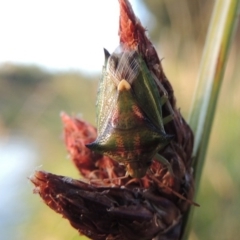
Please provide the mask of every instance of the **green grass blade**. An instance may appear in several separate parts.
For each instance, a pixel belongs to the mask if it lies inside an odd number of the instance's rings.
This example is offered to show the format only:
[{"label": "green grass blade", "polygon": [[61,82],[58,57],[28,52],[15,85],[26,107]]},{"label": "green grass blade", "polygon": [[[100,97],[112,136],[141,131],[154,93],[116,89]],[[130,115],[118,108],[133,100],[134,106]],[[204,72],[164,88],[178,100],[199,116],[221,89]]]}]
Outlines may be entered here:
[{"label": "green grass blade", "polygon": [[[194,96],[195,96],[192,109],[189,120],[189,123],[195,135],[195,143],[193,151],[194,162],[193,167],[194,167],[195,189],[195,199],[198,188],[208,144],[216,107],[218,97],[227,61],[228,54],[234,33],[234,29],[236,28],[238,20],[237,16],[240,4],[240,0],[217,0],[214,9],[212,16],[211,23],[209,28],[201,63],[198,80],[198,85]],[[188,239],[193,211],[193,207],[192,207],[184,220],[184,224],[183,228],[184,230],[182,239]]]}]

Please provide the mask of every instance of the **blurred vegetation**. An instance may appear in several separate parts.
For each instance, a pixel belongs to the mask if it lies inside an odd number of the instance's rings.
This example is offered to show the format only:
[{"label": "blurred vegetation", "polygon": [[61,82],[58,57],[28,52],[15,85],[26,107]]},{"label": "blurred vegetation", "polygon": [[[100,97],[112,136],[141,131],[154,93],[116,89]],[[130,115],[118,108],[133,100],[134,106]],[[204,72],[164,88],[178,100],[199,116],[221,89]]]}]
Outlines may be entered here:
[{"label": "blurred vegetation", "polygon": [[[86,120],[95,124],[95,101],[99,76],[88,76],[77,72],[51,73],[34,66],[21,66],[6,64],[0,67],[0,131],[2,137],[10,137],[16,135],[26,137],[37,146],[38,159],[34,166],[43,165],[40,168],[54,173],[79,178],[78,173],[67,158],[67,154],[62,139],[62,126],[59,115],[62,110],[70,114],[80,114]],[[238,146],[240,138],[240,85],[238,81],[240,74],[238,67],[240,60],[240,27],[238,27],[236,36],[232,47],[217,109],[205,166],[200,187],[198,202],[202,207],[196,209],[193,221],[193,228],[190,236],[190,240],[214,239],[218,240],[233,239],[238,239],[239,231],[240,210],[239,206],[240,198],[240,183],[239,166],[240,150]],[[199,65],[208,26],[213,7],[214,0],[184,0],[180,1],[166,0],[140,0],[141,5],[149,10],[150,16],[147,23],[152,25],[146,28],[150,30],[149,34],[159,53],[165,73],[173,85],[178,105],[183,115],[187,118],[190,108],[198,72]],[[15,233],[18,239],[30,240],[35,239],[48,240],[79,239],[77,231],[70,227],[67,221],[56,214],[42,203],[39,197],[31,192],[32,186],[26,182],[26,186],[21,186],[28,189],[15,204],[27,203],[29,209],[26,220],[11,228]],[[141,13],[135,12],[142,19]]]},{"label": "blurred vegetation", "polygon": [[[29,141],[29,147],[31,142],[34,142],[37,149],[38,158],[38,162],[34,163],[37,168],[42,165],[41,169],[68,176],[79,178],[79,175],[67,157],[67,153],[62,138],[62,124],[59,116],[61,111],[65,111],[70,114],[80,115],[93,124],[95,121],[95,101],[97,90],[98,76],[91,78],[75,72],[57,73],[50,73],[34,66],[23,66],[6,64],[0,67],[0,138],[10,139],[15,136],[19,136]],[[38,196],[32,194],[32,187],[28,182],[27,178],[33,170],[23,177],[26,179],[25,186],[18,186],[22,188],[27,189],[16,204],[23,203],[27,203],[29,212],[25,214],[28,216],[19,225],[10,227],[7,231],[13,231],[16,235],[13,239],[79,239],[78,233],[63,219],[43,204]]]}]

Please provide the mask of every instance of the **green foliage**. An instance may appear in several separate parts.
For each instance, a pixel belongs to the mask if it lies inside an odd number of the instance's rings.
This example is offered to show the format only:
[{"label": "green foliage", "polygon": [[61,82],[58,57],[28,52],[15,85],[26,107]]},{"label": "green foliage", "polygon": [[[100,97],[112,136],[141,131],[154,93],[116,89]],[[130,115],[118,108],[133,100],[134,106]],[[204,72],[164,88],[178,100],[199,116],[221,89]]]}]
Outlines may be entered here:
[{"label": "green foliage", "polygon": [[[190,117],[189,123],[193,130],[195,138],[193,153],[195,160],[193,164],[195,184],[195,199],[199,188],[199,183],[201,178],[203,165],[204,165],[206,153],[208,148],[209,139],[215,114],[216,107],[226,65],[229,51],[236,26],[238,18],[237,17],[238,10],[240,6],[240,1],[236,0],[231,0],[223,2],[216,2],[212,16],[205,45],[200,68],[197,88],[195,92],[193,106]],[[184,225],[185,230],[183,239],[188,239],[188,235],[190,230],[193,208],[191,208],[188,217],[185,218]]]}]

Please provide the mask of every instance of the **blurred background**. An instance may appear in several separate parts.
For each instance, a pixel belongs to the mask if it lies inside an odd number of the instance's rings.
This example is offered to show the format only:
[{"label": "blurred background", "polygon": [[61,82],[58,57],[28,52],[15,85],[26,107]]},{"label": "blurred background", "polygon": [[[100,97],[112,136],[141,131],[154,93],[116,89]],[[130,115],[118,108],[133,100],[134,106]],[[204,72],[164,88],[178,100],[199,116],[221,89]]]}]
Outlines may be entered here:
[{"label": "blurred background", "polygon": [[[43,204],[38,195],[32,194],[33,187],[27,178],[37,169],[45,170],[50,172],[75,178],[79,178],[78,172],[72,165],[67,155],[62,136],[62,124],[59,116],[61,111],[78,116],[95,125],[95,104],[98,81],[101,75],[101,69],[103,62],[103,46],[111,52],[118,46],[118,25],[119,9],[117,0],[59,1],[50,1],[10,0],[1,2],[0,15],[0,158],[0,239],[17,240],[44,240],[87,239],[78,235],[77,231],[72,228],[67,221]],[[202,206],[195,209],[190,240],[215,239],[220,240],[239,239],[240,207],[240,180],[239,167],[240,149],[238,145],[240,141],[240,85],[238,81],[240,77],[239,65],[240,59],[240,27],[238,27],[231,50],[218,105],[197,201]],[[191,107],[201,57],[214,2],[213,0],[150,0],[130,0],[136,14],[141,20],[158,51],[165,72],[173,86],[177,100],[177,104],[186,120]]]}]

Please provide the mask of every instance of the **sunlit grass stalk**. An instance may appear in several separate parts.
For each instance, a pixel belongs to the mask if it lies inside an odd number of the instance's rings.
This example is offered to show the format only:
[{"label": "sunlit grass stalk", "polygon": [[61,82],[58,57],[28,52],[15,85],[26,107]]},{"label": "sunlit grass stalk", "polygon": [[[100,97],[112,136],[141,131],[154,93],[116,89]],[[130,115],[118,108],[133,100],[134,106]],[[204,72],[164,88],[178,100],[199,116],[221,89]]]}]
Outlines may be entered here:
[{"label": "sunlit grass stalk", "polygon": [[[217,0],[215,4],[210,24],[202,58],[201,63],[198,80],[198,84],[196,90],[191,112],[190,114],[189,123],[195,135],[195,143],[193,151],[194,162],[193,166],[194,170],[195,186],[195,201],[199,186],[200,180],[205,157],[207,150],[210,135],[219,93],[221,86],[227,61],[229,50],[238,21],[238,12],[240,4],[240,0]],[[184,231],[182,239],[188,239],[194,207],[191,207],[189,212],[184,222]]]}]

